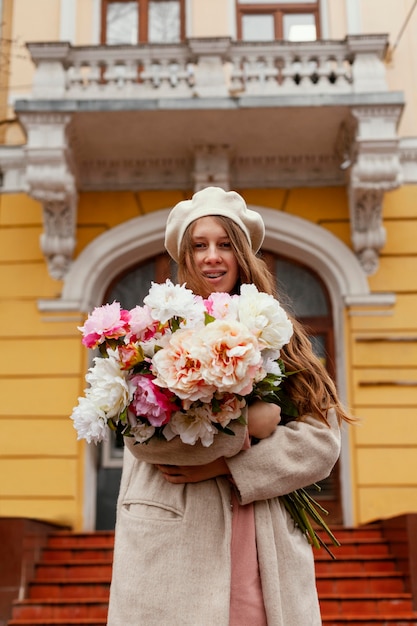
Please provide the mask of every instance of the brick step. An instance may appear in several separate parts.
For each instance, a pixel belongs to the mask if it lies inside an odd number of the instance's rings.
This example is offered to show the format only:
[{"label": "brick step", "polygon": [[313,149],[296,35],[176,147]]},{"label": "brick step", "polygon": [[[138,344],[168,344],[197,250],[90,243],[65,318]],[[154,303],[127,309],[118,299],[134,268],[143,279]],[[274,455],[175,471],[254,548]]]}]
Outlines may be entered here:
[{"label": "brick step", "polygon": [[[378,526],[367,526],[356,528],[351,528],[335,526],[331,525],[331,530],[338,540],[343,544],[353,539],[356,541],[361,541],[363,540],[367,541],[376,539],[379,540],[385,540],[382,529]],[[320,532],[319,533],[322,539],[328,544],[328,537]]]},{"label": "brick step", "polygon": [[80,561],[113,560],[113,547],[104,545],[100,546],[85,547],[77,545],[72,547],[47,547],[42,550],[42,562],[57,562]]},{"label": "brick step", "polygon": [[331,616],[323,617],[322,622],[323,626],[410,626],[413,624],[417,624],[417,618],[415,614],[411,614],[402,616],[385,616],[369,614],[370,615],[344,616]]},{"label": "brick step", "polygon": [[78,618],[95,619],[107,619],[108,603],[106,598],[95,599],[89,598],[77,598],[73,600],[49,599],[29,600],[17,601],[14,603],[13,614],[14,619],[53,619],[57,618],[61,619],[68,618],[74,619]]},{"label": "brick step", "polygon": [[11,619],[7,624],[7,626],[75,626],[106,626],[107,622],[107,619],[95,619],[81,618],[77,617],[73,619],[68,617],[63,619],[55,618],[47,618],[35,619],[31,617],[28,619]]},{"label": "brick step", "polygon": [[[352,537],[343,542],[341,546],[335,546],[330,542],[325,542],[338,560],[345,556],[360,555],[389,555],[390,551],[388,543],[382,539],[374,538],[369,540],[363,539],[356,539]],[[313,550],[315,558],[331,559],[330,555],[322,548],[318,549],[314,548]]]},{"label": "brick step", "polygon": [[29,585],[28,597],[32,600],[37,599],[47,600],[56,599],[79,599],[77,598],[104,599],[108,601],[110,585],[110,576],[105,578],[95,579],[72,580],[70,579],[57,579],[53,581],[32,581]]},{"label": "brick step", "polygon": [[76,579],[80,580],[87,579],[94,579],[98,580],[110,578],[112,569],[112,560],[109,559],[105,560],[99,560],[85,561],[81,560],[77,562],[73,561],[63,562],[65,563],[47,562],[41,561],[36,567],[36,580],[40,582],[45,581],[53,582],[57,579]]},{"label": "brick step", "polygon": [[386,572],[377,571],[373,572],[365,572],[354,574],[346,574],[329,572],[316,574],[316,580],[319,597],[323,594],[335,594],[350,593],[354,594],[381,593],[401,593],[405,591],[403,574],[400,572]]},{"label": "brick step", "polygon": [[315,558],[315,566],[317,574],[330,572],[334,574],[371,573],[376,572],[393,572],[397,571],[395,559],[391,556],[383,555],[357,555],[355,556],[347,556],[342,559],[338,559],[334,561],[328,558],[321,556]]},{"label": "brick step", "polygon": [[114,544],[114,531],[98,531],[82,533],[73,533],[70,531],[60,531],[55,533],[50,534],[48,538],[47,547],[75,547],[79,546],[84,547],[89,547],[96,546],[113,548]]},{"label": "brick step", "polygon": [[320,601],[322,616],[356,615],[360,614],[365,615],[374,614],[378,614],[382,616],[394,615],[397,617],[413,614],[412,598],[411,593],[397,593],[373,594],[321,594]]}]

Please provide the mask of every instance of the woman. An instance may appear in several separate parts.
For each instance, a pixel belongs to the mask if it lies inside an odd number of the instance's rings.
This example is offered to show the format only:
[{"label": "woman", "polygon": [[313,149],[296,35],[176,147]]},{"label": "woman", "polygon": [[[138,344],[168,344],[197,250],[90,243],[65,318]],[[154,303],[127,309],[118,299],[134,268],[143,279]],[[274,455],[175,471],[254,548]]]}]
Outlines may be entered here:
[{"label": "woman", "polygon": [[[114,561],[108,621],[109,626],[247,626],[318,626],[321,622],[315,582],[313,554],[309,544],[288,514],[278,497],[327,477],[338,458],[340,447],[339,424],[346,416],[337,397],[334,386],[319,360],[313,355],[310,344],[300,326],[294,322],[294,333],[290,343],[280,351],[287,371],[298,371],[285,380],[285,390],[297,407],[300,418],[279,426],[280,410],[274,405],[257,402],[248,409],[248,431],[253,440],[251,446],[246,432],[237,431],[235,438],[219,433],[210,449],[182,444],[177,440],[135,446],[127,437],[123,473],[118,504]],[[274,295],[274,282],[263,261],[256,256],[264,238],[264,224],[259,214],[247,209],[244,199],[238,193],[210,187],[194,194],[191,200],[181,202],[172,209],[167,222],[165,246],[178,265],[178,280],[205,298],[212,292],[238,293],[240,284],[253,283],[260,290]]]}]

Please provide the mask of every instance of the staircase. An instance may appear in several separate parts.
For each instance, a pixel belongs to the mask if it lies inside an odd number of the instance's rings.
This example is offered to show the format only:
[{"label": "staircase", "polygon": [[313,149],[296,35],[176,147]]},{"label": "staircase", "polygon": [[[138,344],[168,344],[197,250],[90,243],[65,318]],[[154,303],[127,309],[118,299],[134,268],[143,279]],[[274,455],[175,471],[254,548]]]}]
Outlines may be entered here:
[{"label": "staircase", "polygon": [[99,531],[92,533],[57,532],[50,535],[41,560],[37,565],[35,579],[28,584],[28,598],[14,603],[12,618],[7,626],[50,626],[69,626],[75,624],[79,626],[105,626],[107,614],[114,539],[114,532]]},{"label": "staircase", "polygon": [[[324,626],[408,626],[417,623],[417,613],[412,610],[411,594],[405,592],[404,575],[396,569],[395,561],[380,528],[375,525],[356,529],[338,529],[334,532],[343,545],[333,550],[337,558],[334,562],[324,550],[315,550],[317,582]],[[82,626],[105,626],[106,620],[114,536],[112,532],[100,531],[93,533],[77,534],[69,532],[58,532],[50,535],[41,561],[37,566],[35,579],[29,583],[27,600],[15,601],[12,618],[7,626],[69,626],[75,624]]]},{"label": "staircase", "polygon": [[413,612],[411,594],[405,591],[405,575],[397,569],[394,557],[390,552],[389,546],[380,527],[373,525],[354,529],[336,529],[335,534],[342,545],[332,549],[337,560],[332,559],[323,549],[315,550],[316,576],[323,622],[323,626],[407,626],[417,623],[417,612]]}]

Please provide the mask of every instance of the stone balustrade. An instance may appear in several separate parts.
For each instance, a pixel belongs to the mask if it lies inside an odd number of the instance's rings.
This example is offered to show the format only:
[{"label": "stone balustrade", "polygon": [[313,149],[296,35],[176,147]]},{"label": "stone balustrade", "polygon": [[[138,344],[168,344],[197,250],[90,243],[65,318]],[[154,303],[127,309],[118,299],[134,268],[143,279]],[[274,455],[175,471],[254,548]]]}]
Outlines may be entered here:
[{"label": "stone balustrade", "polygon": [[388,39],[385,35],[347,36],[343,41],[289,42],[278,41],[266,42],[237,42],[229,38],[191,39],[179,44],[143,44],[135,46],[73,46],[65,42],[29,43],[28,47],[36,67],[31,97],[37,99],[151,99],[207,97],[285,95],[309,95],[371,93],[387,91],[385,67],[383,61]]}]

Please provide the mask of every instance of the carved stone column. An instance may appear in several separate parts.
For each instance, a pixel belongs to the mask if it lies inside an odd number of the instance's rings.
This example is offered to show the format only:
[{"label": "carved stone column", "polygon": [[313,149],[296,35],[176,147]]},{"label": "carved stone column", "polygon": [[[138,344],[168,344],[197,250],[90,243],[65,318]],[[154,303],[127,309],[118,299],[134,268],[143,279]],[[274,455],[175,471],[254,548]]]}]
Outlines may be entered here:
[{"label": "carved stone column", "polygon": [[56,113],[25,113],[20,115],[20,119],[27,131],[27,143],[25,147],[27,192],[35,199],[41,202],[43,206],[44,231],[41,236],[40,245],[47,262],[50,275],[56,279],[63,279],[69,268],[76,242],[75,237],[77,198],[76,185],[68,139],[68,128],[72,115]]},{"label": "carved stone column", "polygon": [[379,263],[379,254],[386,241],[386,233],[383,224],[383,208],[384,192],[397,188],[402,182],[402,169],[400,161],[399,142],[397,127],[402,111],[402,106],[364,106],[351,109],[352,118],[346,123],[339,139],[339,152],[342,162],[342,166],[348,170],[349,180],[349,196],[352,245],[366,274],[371,275],[377,271]]}]

